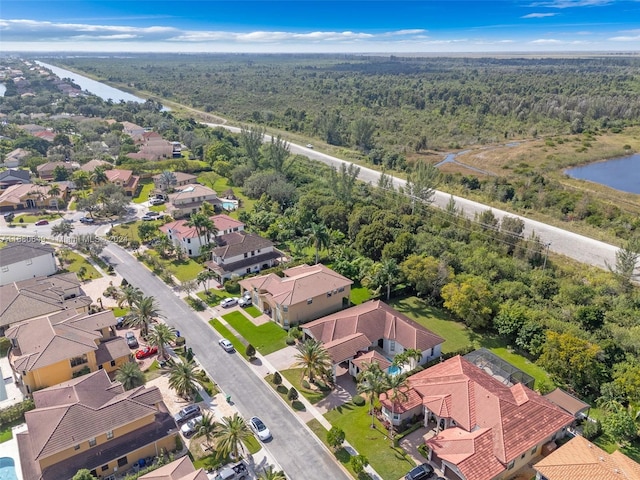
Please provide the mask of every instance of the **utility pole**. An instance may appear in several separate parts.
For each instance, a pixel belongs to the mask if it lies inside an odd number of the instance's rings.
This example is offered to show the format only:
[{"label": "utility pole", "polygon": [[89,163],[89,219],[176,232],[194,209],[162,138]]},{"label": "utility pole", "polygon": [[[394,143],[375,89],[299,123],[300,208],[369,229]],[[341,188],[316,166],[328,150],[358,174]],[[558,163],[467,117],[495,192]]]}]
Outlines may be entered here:
[{"label": "utility pole", "polygon": [[551,243],[552,242],[549,242],[545,244],[546,247],[544,261],[543,266],[543,270],[545,270],[547,262],[548,254],[549,254],[549,250]]}]

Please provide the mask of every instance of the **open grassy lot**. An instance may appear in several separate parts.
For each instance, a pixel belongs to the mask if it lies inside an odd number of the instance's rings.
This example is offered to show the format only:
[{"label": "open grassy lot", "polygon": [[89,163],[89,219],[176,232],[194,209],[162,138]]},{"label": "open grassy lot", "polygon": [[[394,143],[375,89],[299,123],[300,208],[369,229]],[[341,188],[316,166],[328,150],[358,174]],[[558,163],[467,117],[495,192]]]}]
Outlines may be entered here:
[{"label": "open grassy lot", "polygon": [[172,273],[180,282],[194,280],[197,276],[204,268],[201,264],[190,258],[179,260],[174,258],[164,259],[154,250],[147,250],[148,254],[155,257],[162,265],[166,269]]},{"label": "open grassy lot", "polygon": [[103,277],[102,276],[89,261],[79,254],[70,250],[66,250],[63,254],[64,262],[64,268],[71,272],[75,272],[82,280],[90,280]]},{"label": "open grassy lot", "polygon": [[141,243],[141,240],[138,234],[138,226],[141,222],[132,222],[114,226],[110,232],[110,237],[125,237],[129,239],[129,241],[137,241]]},{"label": "open grassy lot", "polygon": [[370,299],[371,297],[371,293],[369,289],[358,284],[354,283],[352,286],[350,294],[350,300],[353,305],[358,305]]},{"label": "open grassy lot", "polygon": [[314,404],[325,398],[330,392],[330,390],[323,391],[321,390],[313,390],[302,387],[302,381],[304,370],[303,368],[292,368],[294,369],[281,370],[281,375],[289,381],[296,389],[301,394],[312,404]]},{"label": "open grassy lot", "polygon": [[267,355],[283,348],[286,346],[285,340],[287,333],[274,322],[270,322],[257,326],[252,323],[242,312],[236,311],[222,316],[240,335],[241,335],[263,355]]},{"label": "open grassy lot", "polygon": [[546,372],[525,357],[510,349],[504,339],[492,334],[480,334],[466,327],[463,323],[453,320],[446,311],[426,305],[416,296],[397,299],[393,299],[389,302],[391,306],[445,339],[445,342],[442,347],[443,353],[452,352],[471,345],[477,348],[486,348],[501,358],[535,378],[536,385],[540,385],[540,382],[552,383]]},{"label": "open grassy lot", "polygon": [[146,179],[140,181],[141,187],[134,198],[133,196],[133,202],[138,204],[146,202],[148,199],[149,195],[155,187],[153,181],[150,179]]},{"label": "open grassy lot", "polygon": [[368,413],[368,405],[358,407],[351,403],[347,403],[329,412],[324,416],[332,425],[340,428],[346,433],[346,439],[358,452],[366,457],[371,465],[383,479],[398,479],[408,471],[416,465],[402,448],[394,446],[387,436],[387,430],[376,420],[374,421],[375,429],[371,429],[371,417]]}]

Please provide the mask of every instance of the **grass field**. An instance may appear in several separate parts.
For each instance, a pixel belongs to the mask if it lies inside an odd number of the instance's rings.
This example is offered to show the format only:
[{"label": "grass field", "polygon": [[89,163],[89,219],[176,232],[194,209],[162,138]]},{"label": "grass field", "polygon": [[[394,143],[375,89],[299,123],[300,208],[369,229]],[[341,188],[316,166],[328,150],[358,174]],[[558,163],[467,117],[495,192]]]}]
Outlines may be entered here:
[{"label": "grass field", "polygon": [[365,287],[358,285],[354,284],[351,289],[350,300],[353,305],[358,305],[370,299],[371,297],[371,293],[369,289]]},{"label": "grass field", "polygon": [[45,220],[52,221],[63,217],[61,214],[54,213],[54,214],[37,215],[27,214],[17,215],[13,221],[14,224],[25,223],[34,223],[40,220]]},{"label": "grass field", "polygon": [[149,194],[152,192],[155,187],[154,182],[150,179],[146,179],[141,181],[141,187],[139,191],[135,197],[133,197],[133,203],[140,204],[148,201]]},{"label": "grass field", "polygon": [[258,326],[254,325],[241,311],[235,311],[221,317],[230,325],[246,340],[252,345],[263,355],[267,355],[283,348],[286,346],[285,339],[287,335],[286,331],[273,322],[268,322]]},{"label": "grass field", "polygon": [[230,341],[234,346],[237,352],[246,358],[245,351],[245,344],[229,330],[226,326],[216,319],[213,319],[208,322],[219,334]]},{"label": "grass field", "polygon": [[168,270],[181,282],[192,280],[194,280],[197,276],[204,268],[201,264],[190,258],[187,258],[183,260],[173,259],[163,259],[155,250],[147,250],[148,254],[156,257],[164,267]]},{"label": "grass field", "polygon": [[215,306],[219,304],[222,300],[226,298],[233,297],[234,295],[227,292],[225,290],[209,289],[208,292],[201,291],[196,293],[197,296],[206,303],[211,306]]},{"label": "grass field", "polygon": [[[79,254],[72,251],[68,251],[64,254],[65,262],[64,268],[71,272],[77,273],[79,277],[84,280],[90,280],[103,277],[93,266],[91,263]],[[81,270],[83,270],[85,274],[80,275]]]},{"label": "grass field", "polygon": [[354,478],[358,478],[351,466],[350,461],[351,456],[344,447],[342,447],[336,450],[330,448],[326,437],[328,432],[322,424],[316,419],[312,419],[307,424],[307,425],[324,445],[332,451],[335,457],[351,474]]},{"label": "grass field", "polygon": [[253,200],[244,195],[241,188],[235,187],[229,184],[229,180],[216,174],[213,172],[207,172],[198,176],[198,182],[211,188],[216,191],[218,197],[222,197],[225,191],[232,188],[236,197],[240,200],[241,206],[239,209],[231,212],[227,212],[230,217],[237,218],[240,210],[252,211],[255,200]]},{"label": "grass field", "polygon": [[248,313],[251,317],[256,318],[263,314],[253,305],[244,309],[246,313]]},{"label": "grass field", "polygon": [[280,371],[282,376],[288,380],[296,389],[301,394],[312,404],[314,404],[325,398],[330,392],[329,390],[325,391],[307,389],[302,386],[302,381],[304,370],[303,368],[294,368],[290,369]]}]

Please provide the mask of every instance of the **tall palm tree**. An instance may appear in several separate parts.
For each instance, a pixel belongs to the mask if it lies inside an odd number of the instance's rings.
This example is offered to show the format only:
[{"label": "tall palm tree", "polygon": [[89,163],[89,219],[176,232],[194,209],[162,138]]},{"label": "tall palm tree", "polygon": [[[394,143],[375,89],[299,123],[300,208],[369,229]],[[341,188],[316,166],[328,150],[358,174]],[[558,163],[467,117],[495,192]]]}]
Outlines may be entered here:
[{"label": "tall palm tree", "polygon": [[396,366],[401,367],[405,365],[413,363],[412,368],[422,359],[422,352],[418,349],[407,349],[400,353],[394,356],[393,360],[393,364]]},{"label": "tall palm tree", "polygon": [[181,397],[187,399],[194,398],[204,382],[204,372],[197,367],[195,363],[192,360],[187,362],[177,362],[172,365],[169,374],[169,386]]},{"label": "tall palm tree", "polygon": [[[173,250],[175,246],[168,236],[162,235],[157,239],[157,243],[155,247],[158,252],[162,258],[166,258]],[[176,247],[179,248],[181,247]]]},{"label": "tall palm tree", "polygon": [[218,440],[218,448],[224,456],[231,454],[236,461],[240,458],[240,453],[244,453],[244,447],[243,442],[251,436],[251,431],[247,423],[242,417],[236,413],[231,417],[223,417],[219,425],[219,428],[215,435]]},{"label": "tall palm tree", "polygon": [[386,296],[387,302],[390,298],[391,288],[392,284],[395,284],[399,281],[400,269],[395,259],[387,259],[382,261],[378,273],[381,282],[386,285]]},{"label": "tall palm tree", "polygon": [[365,393],[369,398],[370,407],[369,412],[371,416],[371,428],[374,428],[374,402],[377,397],[388,389],[385,373],[379,366],[378,362],[374,361],[364,370],[357,376],[357,387],[358,393]]},{"label": "tall palm tree", "polygon": [[280,471],[274,470],[273,466],[269,465],[260,476],[258,480],[286,480],[286,478],[284,473]]},{"label": "tall palm tree", "polygon": [[155,298],[151,296],[147,297],[143,296],[134,302],[129,313],[125,316],[126,322],[128,326],[141,329],[141,335],[144,339],[148,336],[149,326],[154,320],[161,317],[159,307]]},{"label": "tall palm tree", "polygon": [[144,373],[140,369],[136,362],[127,362],[120,366],[120,367],[116,373],[116,380],[122,384],[125,390],[129,390],[144,385],[146,381]]},{"label": "tall palm tree", "polygon": [[385,396],[392,402],[392,415],[390,423],[390,429],[389,436],[393,443],[393,419],[395,415],[395,406],[398,401],[402,402],[407,400],[408,396],[407,394],[408,384],[406,377],[399,374],[393,375],[386,373],[385,376],[385,382],[387,385],[388,389]]},{"label": "tall palm tree", "polygon": [[299,352],[294,356],[298,360],[295,366],[304,368],[304,373],[309,377],[309,382],[313,382],[315,375],[324,376],[330,371],[332,365],[332,361],[327,351],[321,342],[310,338],[298,346]]},{"label": "tall palm tree", "polygon": [[176,337],[176,332],[174,328],[164,323],[156,323],[150,331],[149,337],[147,340],[149,344],[158,348],[159,356],[162,360],[166,358],[165,345],[174,341]]},{"label": "tall palm tree", "polygon": [[121,294],[118,300],[118,307],[122,309],[125,304],[130,308],[138,301],[143,297],[142,291],[138,288],[131,285],[127,285],[121,288]]},{"label": "tall palm tree", "polygon": [[307,231],[308,235],[308,245],[315,247],[315,256],[316,264],[320,263],[319,262],[319,251],[322,249],[327,249],[330,245],[330,237],[329,232],[327,228],[324,224],[320,223],[312,223]]},{"label": "tall palm tree", "polygon": [[66,222],[62,222],[52,227],[51,232],[53,236],[62,236],[62,243],[65,244],[66,242],[66,237],[70,235],[73,231],[75,227],[71,224]]},{"label": "tall palm tree", "polygon": [[[57,184],[53,184],[49,189],[47,194],[51,197],[58,197],[61,193],[61,189],[59,185]],[[59,210],[59,199],[56,199],[56,208],[58,212]]]},{"label": "tall palm tree", "polygon": [[215,215],[215,208],[211,203],[207,202],[203,202],[201,206],[200,205],[199,213],[201,213],[208,217],[208,218],[214,215]]},{"label": "tall palm tree", "polygon": [[108,178],[106,174],[105,169],[102,167],[96,167],[94,171],[91,175],[90,177],[91,181],[96,185],[99,185],[104,184],[108,182]]},{"label": "tall palm tree", "polygon": [[209,294],[209,281],[216,278],[215,274],[212,270],[206,269],[198,273],[196,280],[199,284],[203,285],[205,289],[205,293]]},{"label": "tall palm tree", "polygon": [[208,448],[211,449],[211,441],[215,438],[216,434],[220,428],[220,424],[216,422],[214,416],[209,413],[205,413],[195,433],[194,438],[204,437]]},{"label": "tall palm tree", "polygon": [[205,215],[199,212],[190,215],[190,218],[187,224],[190,227],[194,227],[197,231],[201,246],[205,243],[202,238],[205,237],[208,244],[212,232],[217,233],[217,230],[214,223]]}]

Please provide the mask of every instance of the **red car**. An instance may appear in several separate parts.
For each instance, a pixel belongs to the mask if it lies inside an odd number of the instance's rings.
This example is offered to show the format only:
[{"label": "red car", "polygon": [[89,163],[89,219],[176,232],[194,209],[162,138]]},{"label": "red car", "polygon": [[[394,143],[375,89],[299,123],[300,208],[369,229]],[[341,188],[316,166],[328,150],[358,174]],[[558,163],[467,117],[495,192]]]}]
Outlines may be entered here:
[{"label": "red car", "polygon": [[38,226],[48,225],[49,223],[48,221],[43,219],[36,222],[35,225]]},{"label": "red car", "polygon": [[155,346],[148,346],[136,351],[135,355],[136,359],[143,359],[153,355],[157,353],[159,349]]}]

